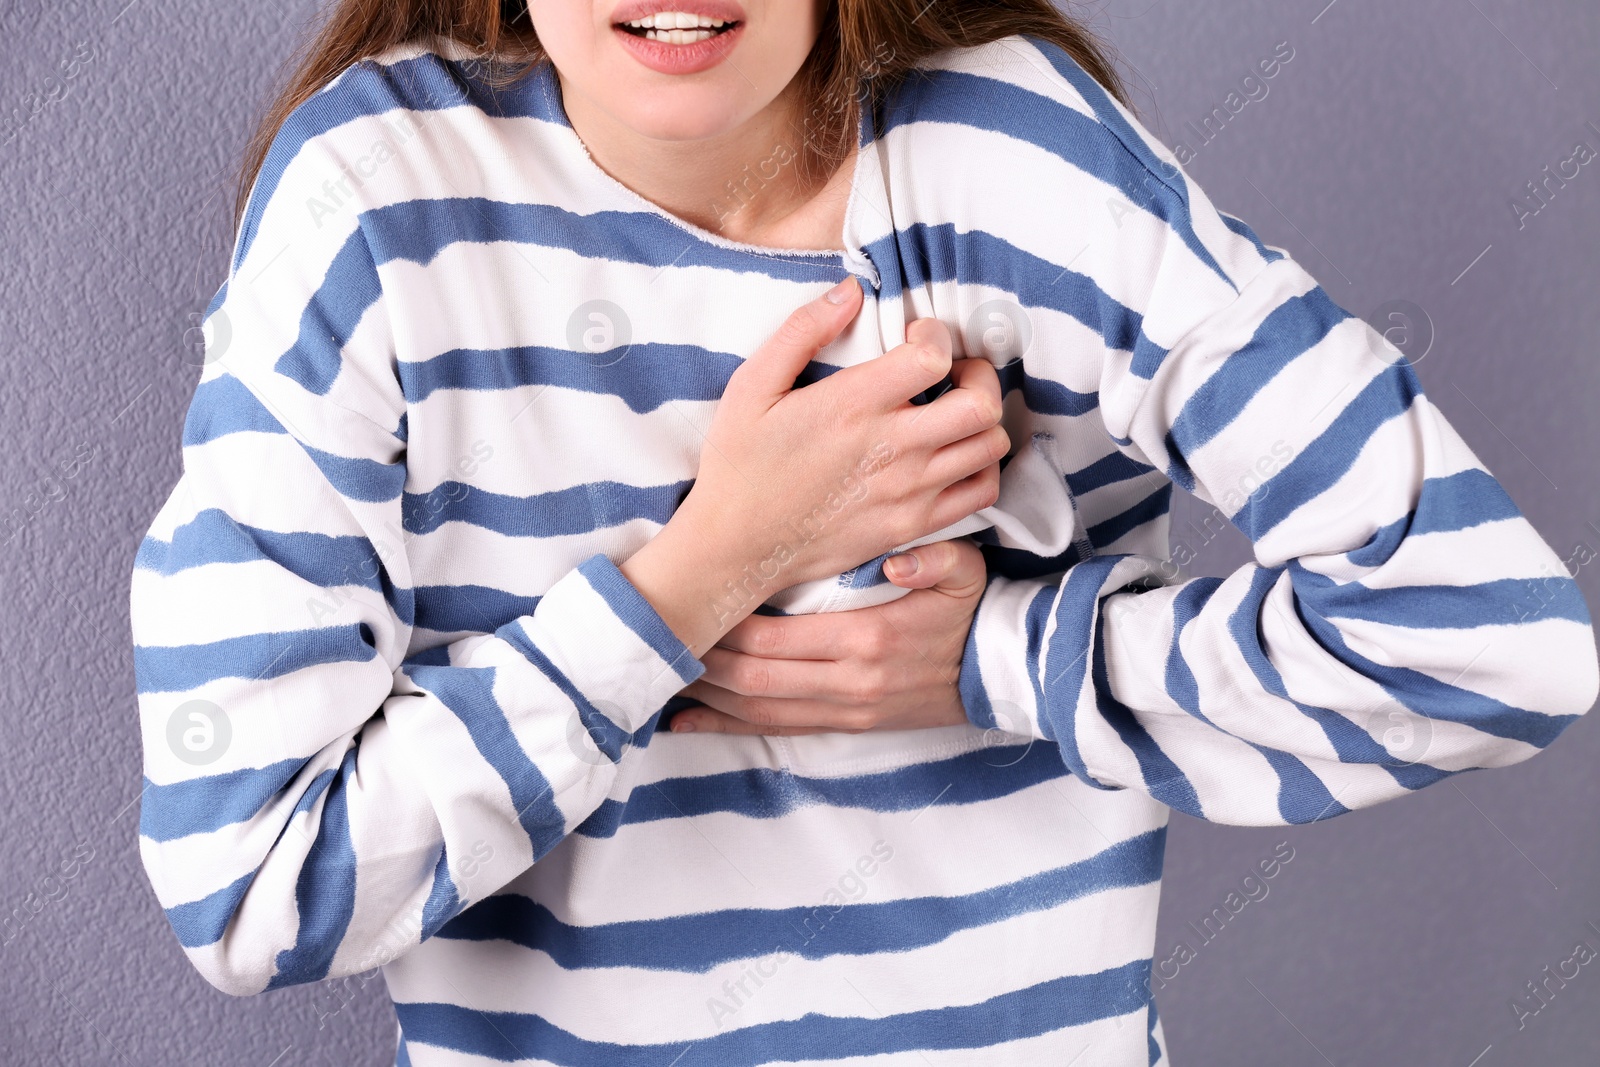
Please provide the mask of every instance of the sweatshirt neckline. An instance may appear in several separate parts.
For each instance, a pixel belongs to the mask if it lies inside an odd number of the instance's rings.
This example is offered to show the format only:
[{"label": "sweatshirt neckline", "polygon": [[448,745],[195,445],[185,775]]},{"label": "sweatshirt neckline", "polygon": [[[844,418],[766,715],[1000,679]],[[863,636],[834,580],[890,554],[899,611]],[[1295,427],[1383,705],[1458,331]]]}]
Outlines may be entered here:
[{"label": "sweatshirt neckline", "polygon": [[[845,247],[830,249],[808,249],[758,245],[729,239],[683,219],[649,200],[613,177],[595,161],[566,114],[555,66],[547,59],[540,63],[533,75],[539,91],[546,96],[549,113],[554,116],[579,150],[584,164],[594,178],[607,184],[642,211],[652,214],[682,230],[698,241],[723,249],[770,258],[826,259],[853,262],[862,259],[862,250]],[[869,150],[869,139],[865,136],[870,119],[866,107],[858,108],[857,149],[852,160],[852,176],[841,235],[846,238],[857,231],[854,222],[865,178],[863,162]]]}]

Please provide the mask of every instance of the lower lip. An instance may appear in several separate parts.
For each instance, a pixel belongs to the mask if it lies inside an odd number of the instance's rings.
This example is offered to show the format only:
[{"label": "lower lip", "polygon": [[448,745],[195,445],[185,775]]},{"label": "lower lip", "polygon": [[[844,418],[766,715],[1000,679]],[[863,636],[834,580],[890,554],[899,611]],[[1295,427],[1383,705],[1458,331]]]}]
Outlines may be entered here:
[{"label": "lower lip", "polygon": [[644,66],[663,74],[679,75],[696,73],[714,67],[731,51],[744,27],[742,22],[730,29],[697,43],[678,45],[646,39],[614,26],[612,31],[620,37],[622,43]]}]

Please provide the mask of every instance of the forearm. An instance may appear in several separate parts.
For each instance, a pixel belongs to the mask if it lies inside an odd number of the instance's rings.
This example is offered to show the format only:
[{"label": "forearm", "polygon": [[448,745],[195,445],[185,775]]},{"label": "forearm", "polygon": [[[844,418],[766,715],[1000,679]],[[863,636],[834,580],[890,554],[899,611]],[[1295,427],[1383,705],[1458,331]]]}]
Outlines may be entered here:
[{"label": "forearm", "polygon": [[[1292,263],[1281,259],[1174,348],[1123,433],[1160,467],[1187,479],[1200,498],[1229,507],[1230,519],[1254,543],[1256,560],[1225,579],[1199,578],[1175,587],[1169,562],[1109,552],[1078,564],[1060,581],[999,581],[988,590],[975,620],[962,673],[962,690],[973,723],[1057,741],[1072,771],[1090,783],[1137,788],[1190,815],[1231,823],[1305,822],[1380,802],[1462,770],[1516,763],[1543,748],[1593,702],[1597,683],[1594,641],[1586,606],[1560,561],[1428,399],[1408,365],[1372,358],[1378,335],[1337,307]],[[1263,454],[1289,456],[1269,480],[1239,500]],[[1275,375],[1259,371],[1268,355],[1284,365]]]},{"label": "forearm", "polygon": [[686,499],[668,523],[655,536],[618,566],[620,571],[656,611],[694,656],[700,657],[765,600],[786,587],[780,556],[764,561],[754,559],[734,521],[707,512],[692,499]]}]

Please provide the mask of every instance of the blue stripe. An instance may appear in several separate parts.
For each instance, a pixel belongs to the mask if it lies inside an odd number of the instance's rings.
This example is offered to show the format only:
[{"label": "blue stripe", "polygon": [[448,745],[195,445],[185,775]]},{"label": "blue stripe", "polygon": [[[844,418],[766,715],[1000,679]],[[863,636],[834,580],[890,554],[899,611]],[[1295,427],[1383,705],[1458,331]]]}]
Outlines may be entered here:
[{"label": "blue stripe", "polygon": [[1373,433],[1385,423],[1406,413],[1422,389],[1411,366],[1403,361],[1390,365],[1373,377],[1322,433],[1282,469],[1254,491],[1230,521],[1256,543],[1297,509],[1325,492],[1350,470]]},{"label": "blue stripe", "polygon": [[[1098,711],[1136,758],[1148,795],[1164,804],[1196,818],[1205,818],[1201,804],[1187,775],[1173,762],[1137,720],[1131,710],[1113,695],[1105,661],[1105,641],[1097,639],[1092,646],[1092,675]],[[1096,613],[1097,626],[1103,626],[1104,601],[1101,601]]]},{"label": "blue stripe", "polygon": [[1288,563],[1301,604],[1324,618],[1346,618],[1414,629],[1469,629],[1556,618],[1588,625],[1592,622],[1577,583],[1565,575],[1533,578],[1501,579],[1470,585],[1438,585],[1373,588],[1356,581],[1339,583],[1292,560]]},{"label": "blue stripe", "polygon": [[404,672],[413,683],[430,692],[465,725],[478,751],[506,784],[519,819],[532,844],[534,860],[541,857],[565,836],[565,817],[557,805],[547,778],[527,756],[513,733],[505,713],[493,695],[495,668],[442,667],[411,665]]},{"label": "blue stripe", "polygon": [[581,215],[548,204],[503,202],[480,197],[443,199],[413,199],[370,209],[360,216],[375,263],[381,266],[400,259],[426,266],[444,249],[460,242],[483,243],[505,241],[572,252],[589,259],[656,267],[702,267],[818,286],[819,293],[845,276],[838,259],[817,253],[790,259],[779,253],[758,256],[698,240],[663,216],[647,211],[604,210]]},{"label": "blue stripe", "polygon": [[379,591],[382,563],[367,537],[296,531],[281,532],[243,524],[219,508],[205,508],[174,531],[171,542],[147,536],[136,554],[134,568],[154,571],[166,577],[205,565],[267,562],[308,583],[327,589],[343,586],[358,586]]},{"label": "blue stripe", "polygon": [[640,487],[613,481],[593,482],[526,496],[501,494],[455,481],[445,481],[426,494],[405,493],[402,505],[402,526],[411,534],[428,534],[449,522],[462,522],[512,537],[546,538],[588,533],[645,518],[665,525],[693,484],[693,479],[664,485]]},{"label": "blue stripe", "polygon": [[243,383],[230,372],[197,384],[185,418],[182,441],[183,447],[194,447],[233,433],[254,432],[277,434],[287,433],[279,421]]},{"label": "blue stripe", "polygon": [[[1320,727],[1341,762],[1383,766],[1400,785],[1414,791],[1452,774],[1422,763],[1410,764],[1394,757],[1363,728],[1335,710],[1290,699],[1280,673],[1261,646],[1259,621],[1266,598],[1283,569],[1262,570],[1253,577],[1251,588],[1229,620],[1229,630],[1241,653],[1264,689],[1288,701]],[[1294,812],[1284,809],[1286,821],[1304,822],[1327,817],[1350,810],[1341,804],[1325,808],[1333,800],[1323,784],[1296,760],[1293,774],[1310,789],[1309,801]],[[1290,578],[1298,593],[1298,585],[1292,572]],[[1297,612],[1303,620],[1309,613]],[[1292,780],[1285,778],[1286,789]]]},{"label": "blue stripe", "polygon": [[[1139,164],[1151,180],[1140,177],[1136,188],[1131,174],[1125,176],[1127,184],[1121,186],[1131,199],[1147,207],[1168,223],[1200,261],[1237,292],[1238,287],[1217,262],[1193,230],[1186,180],[1180,168],[1161,159],[1122,113],[1109,93],[1060,46],[1038,37],[1026,36],[1027,40],[1039,49],[1057,71],[1070,82],[1093,111],[1101,126],[1089,128],[1089,137],[1097,130],[1108,131]],[[1164,188],[1170,196],[1160,193]]]},{"label": "blue stripe", "polygon": [[135,646],[133,658],[139,693],[186,692],[218,679],[235,678],[257,681],[281,677],[312,666],[331,663],[367,663],[378,655],[364,635],[365,623],[302,630],[263,633],[179,646]]},{"label": "blue stripe", "polygon": [[[593,705],[587,697],[543,651],[524,637],[520,623],[512,623],[503,628],[498,635],[513,645],[523,656],[534,667],[571,702],[582,731],[588,735],[598,750],[614,764],[619,761],[623,748],[630,736],[624,728]],[[576,748],[580,743],[569,732],[569,743]]]},{"label": "blue stripe", "polygon": [[[1260,621],[1266,598],[1283,572],[1281,568],[1257,568],[1252,574],[1250,587],[1228,619],[1228,631],[1243,659],[1265,691],[1285,699],[1319,725],[1342,760],[1348,753],[1365,758],[1362,762],[1392,764],[1396,762],[1366,734],[1343,717],[1290,699],[1280,674],[1261,644]],[[1334,817],[1351,810],[1334,798],[1320,778],[1299,760],[1291,756],[1285,761],[1272,761],[1280,780],[1279,808],[1281,817],[1290,824],[1302,824]],[[1257,746],[1271,761],[1275,750]]]},{"label": "blue stripe", "polygon": [[861,590],[883,585],[892,584],[883,571],[883,564],[890,556],[899,554],[891,550],[861,564],[838,576],[838,583],[852,590]]},{"label": "blue stripe", "polygon": [[472,906],[438,932],[440,938],[464,940],[503,940],[546,953],[564,970],[628,966],[656,971],[704,973],[725,962],[767,955],[776,947],[805,959],[901,952],[939,943],[956,933],[1046,910],[1111,889],[1151,884],[1160,879],[1165,829],[1158,828],[1109,846],[1090,858],[968,894],[782,908],[731,908],[669,917],[581,926],[563,922],[542,904],[515,892],[490,897]]},{"label": "blue stripe", "polygon": [[[185,421],[184,446],[194,447],[232,433],[247,431],[287,435],[283,423],[234,377],[221,377],[197,387]],[[399,496],[407,475],[404,462],[385,463],[366,458],[339,456],[316,448],[302,441],[300,445],[313,460],[335,489],[348,498],[373,502],[389,501]],[[332,381],[330,376],[326,382],[302,380],[301,384],[321,394]],[[337,374],[337,364],[329,369],[332,374]]]},{"label": "blue stripe", "polygon": [[[1261,645],[1261,616],[1268,594],[1284,569],[1263,569],[1251,579],[1250,589],[1229,619],[1229,630],[1245,661],[1266,691],[1289,701],[1320,728],[1342,763],[1369,763],[1381,766],[1405,789],[1420,789],[1451,775],[1433,766],[1412,765],[1396,758],[1359,725],[1335,710],[1292,699],[1277,667]],[[1312,802],[1320,812],[1327,792],[1318,778],[1314,785]],[[1299,598],[1299,584],[1290,573],[1290,580]],[[1337,814],[1348,809],[1339,804]],[[1307,618],[1307,610],[1297,614]]]},{"label": "blue stripe", "polygon": [[[660,267],[706,267],[741,273],[757,273],[825,289],[844,275],[837,261],[757,256],[695,240],[667,219],[649,212],[603,211],[582,216],[547,204],[510,203],[476,198],[413,199],[365,211],[359,228],[349,236],[302,313],[296,343],[278,358],[274,368],[314,394],[327,394],[343,364],[342,348],[366,313],[382,297],[378,267],[399,259],[426,266],[445,248],[461,242],[511,242],[570,251],[584,257]],[[401,364],[400,372],[408,397],[419,397],[457,379],[470,386],[478,376],[492,380],[491,370],[478,365],[507,354],[462,350],[439,363]],[[617,370],[599,366],[589,353],[581,360],[570,360],[566,375],[578,381],[618,378]],[[702,377],[714,378],[720,369],[714,365]],[[627,375],[639,375],[630,357]]]},{"label": "blue stripe", "polygon": [[1048,97],[997,79],[946,69],[929,69],[917,77],[905,79],[884,106],[882,132],[886,134],[897,126],[920,121],[950,123],[996,132],[1044,149],[1080,171],[1122,192],[1132,203],[1165,222],[1199,260],[1232,288],[1236,287],[1195,233],[1182,172],[1172,168],[1170,181],[1160,174],[1170,168],[1156,157],[1132,126],[1115,109],[1107,93],[1057,45],[1031,36],[1027,38],[1078,91],[1096,114],[1092,118]]},{"label": "blue stripe", "polygon": [[[1063,758],[1070,770],[1087,784],[1102,789],[1118,788],[1099,782],[1088,773],[1076,740],[1076,718],[1085,680],[1091,667],[1089,660],[1093,622],[1098,616],[1099,597],[1112,571],[1125,555],[1098,555],[1080,564],[1068,572],[1062,584],[1056,614],[1056,626],[1042,669],[1049,674],[1042,683],[1044,698],[1039,705],[1039,724],[1046,737],[1058,742]],[[1030,655],[1038,645],[1031,633],[1029,639]],[[1035,677],[1040,673],[1039,667],[1033,669]]]},{"label": "blue stripe", "polygon": [[395,1009],[407,1040],[506,1062],[530,1057],[563,1067],[583,1067],[602,1063],[612,1067],[751,1067],[772,1063],[773,1050],[805,1049],[807,1058],[843,1059],[922,1049],[985,1048],[1140,1010],[1138,987],[1149,980],[1150,959],[1143,959],[1092,974],[1065,976],[1000,994],[978,1003],[905,1012],[879,1017],[840,1017],[811,1012],[799,1018],[746,1026],[690,1041],[627,1045],[581,1038],[534,1014],[482,1010],[441,1003],[398,1002]]},{"label": "blue stripe", "polygon": [[952,757],[881,772],[837,777],[810,777],[787,770],[755,768],[664,779],[630,791],[624,799],[607,798],[574,832],[592,838],[610,838],[624,825],[727,813],[750,819],[776,819],[805,808],[860,809],[882,813],[920,810],[932,804],[942,806],[979,803],[1004,797],[1063,776],[1067,771],[1050,743],[1031,741],[1020,744],[990,745]]},{"label": "blue stripe", "polygon": [[[1201,710],[1197,681],[1182,651],[1180,642],[1183,632],[1211,599],[1222,583],[1221,579],[1209,577],[1196,579],[1185,585],[1173,600],[1173,637],[1166,662],[1165,687],[1168,694],[1183,710],[1208,726],[1223,732]],[[1277,810],[1284,823],[1294,824],[1310,822],[1320,814],[1331,816],[1324,808],[1326,801],[1317,802],[1318,794],[1331,799],[1317,777],[1297,756],[1243,738],[1239,739],[1263,756],[1278,779]],[[1248,662],[1258,680],[1269,690],[1275,683],[1281,690],[1281,681],[1272,665],[1263,658]],[[1229,620],[1237,641],[1237,632],[1248,625],[1248,617],[1238,612]],[[1387,760],[1387,752],[1368,752],[1371,763]]]},{"label": "blue stripe", "polygon": [[[1045,650],[1045,631],[1060,586],[1058,581],[1041,586],[1030,599],[1024,618],[1025,651],[1024,662],[1032,690],[1039,728],[1046,739],[1055,740],[1055,726],[1045,714],[1046,694],[1040,671],[1040,660]],[[1052,651],[1051,663],[1056,662]]]},{"label": "blue stripe", "polygon": [[202,322],[209,318],[225,303],[229,287],[228,279],[225,279],[208,305],[202,316]]},{"label": "blue stripe", "polygon": [[197,948],[216,943],[223,935],[239,903],[257,873],[252,871],[228,885],[201,899],[164,909],[165,916],[182,946],[186,948]]},{"label": "blue stripe", "polygon": [[983,552],[990,577],[1001,576],[1013,579],[1027,579],[1048,576],[1059,576],[1081,561],[1083,557],[1076,541],[1054,557],[1043,557],[1027,551],[998,545],[989,542],[995,535],[992,527],[975,532],[972,536]]},{"label": "blue stripe", "polygon": [[328,790],[316,837],[300,869],[295,894],[299,921],[294,946],[277,954],[276,972],[265,988],[272,989],[326,979],[334,957],[353,916],[356,890],[356,857],[350,835],[346,791],[356,769],[357,747],[351,747],[345,754],[338,775],[341,785]]},{"label": "blue stripe", "polygon": [[648,413],[673,400],[710,401],[720,399],[734,370],[744,361],[742,357],[692,344],[631,341],[625,348],[614,348],[603,353],[579,353],[563,348],[535,345],[496,349],[456,348],[425,360],[399,363],[398,373],[407,402],[416,405],[440,389],[487,391],[506,390],[533,385],[547,385],[620,398],[634,413]]},{"label": "blue stripe", "polygon": [[1425,479],[1413,511],[1378,530],[1366,543],[1345,554],[1351,563],[1365,567],[1377,567],[1388,561],[1406,536],[1468,529],[1487,522],[1523,518],[1522,514],[1500,484],[1484,469],[1468,469],[1452,475]]},{"label": "blue stripe", "polygon": [[297,815],[310,812],[319,797],[331,786],[336,775],[335,770],[331,768],[318,773],[298,800],[290,815],[291,820]]},{"label": "blue stripe", "polygon": [[1080,497],[1089,492],[1109,485],[1154,473],[1156,468],[1133,459],[1121,451],[1113,451],[1080,470],[1066,474],[1066,481],[1073,494]]},{"label": "blue stripe", "polygon": [[596,553],[579,565],[578,569],[615,615],[664,661],[671,666],[685,684],[695,681],[705,672],[705,665],[689,653],[689,649],[664,621],[653,606],[622,573],[615,563],[602,553]]},{"label": "blue stripe", "polygon": [[465,104],[500,117],[531,117],[551,122],[554,117],[548,106],[549,94],[539,91],[490,93],[466,75],[463,66],[432,53],[384,66],[367,60],[346,69],[339,80],[306,100],[288,116],[273,141],[253,188],[232,267],[235,271],[251,248],[262,216],[286,170],[308,141],[362,117],[382,115],[399,107],[421,113]]},{"label": "blue stripe", "polygon": [[[1159,358],[1167,353],[1142,335],[1143,315],[1108,295],[1094,279],[1026,251],[1001,238],[981,230],[959,231],[953,223],[913,223],[896,229],[865,247],[875,262],[898,263],[901,274],[897,277],[887,271],[878,298],[883,301],[900,296],[904,290],[919,291],[937,282],[982,286],[1009,292],[1022,307],[1047,308],[1069,316],[1100,336],[1107,346],[1118,351],[1149,351]],[[1061,414],[1082,414],[1096,406],[1098,394],[1077,392],[1051,382],[1060,397]],[[1005,365],[1014,374],[1026,374],[1025,359]]]},{"label": "blue stripe", "polygon": [[279,356],[274,365],[275,371],[294,380],[312,393],[323,395],[329,392],[343,365],[342,349],[369,308],[380,300],[382,290],[376,266],[362,230],[358,229],[349,235],[329,266],[324,279],[301,312],[298,335],[290,349]]},{"label": "blue stripe", "polygon": [[1401,705],[1427,718],[1467,725],[1494,736],[1521,741],[1539,748],[1547,746],[1577,719],[1577,715],[1550,715],[1515,707],[1475,691],[1444,682],[1416,670],[1379,664],[1352,650],[1337,627],[1312,613],[1306,613],[1303,618],[1307,628],[1333,657],[1346,666],[1373,680]]},{"label": "blue stripe", "polygon": [[307,762],[305,758],[289,758],[261,768],[246,768],[159,785],[145,778],[141,802],[139,832],[142,837],[157,842],[176,840],[193,834],[210,832],[251,819],[276,797]]},{"label": "blue stripe", "polygon": [[301,442],[302,446],[335,489],[346,498],[367,502],[382,503],[400,498],[407,478],[407,469],[402,459],[391,464],[360,457],[345,457],[326,452]]},{"label": "blue stripe", "polygon": [[1326,337],[1333,328],[1352,316],[1333,302],[1322,288],[1317,287],[1302,295],[1285,300],[1261,321],[1250,341],[1225,357],[1203,384],[1189,396],[1170,428],[1170,438],[1179,453],[1187,458],[1234,423],[1246,406],[1273,378]]},{"label": "blue stripe", "polygon": [[459,913],[461,901],[449,869],[448,846],[441,846],[439,858],[435,866],[433,884],[428,900],[424,904],[420,935],[422,941],[433,936],[441,926]]},{"label": "blue stripe", "polygon": [[1068,416],[1080,416],[1095,411],[1098,406],[1098,394],[1079,392],[1053,380],[1028,373],[1024,359],[1015,359],[996,369],[1003,400],[1015,390],[1021,390],[1026,408],[1037,414]]},{"label": "blue stripe", "polygon": [[1242,220],[1222,212],[1217,213],[1229,230],[1250,240],[1258,252],[1268,264],[1284,258],[1282,253],[1268,248],[1260,239],[1252,228]]},{"label": "blue stripe", "polygon": [[451,665],[450,650],[450,643],[445,643],[417,651],[403,661],[403,667],[408,667],[414,665],[422,665],[447,667]]},{"label": "blue stripe", "polygon": [[1170,509],[1172,485],[1164,481],[1158,488],[1143,499],[1122,511],[1089,527],[1087,533],[1091,543],[1097,549],[1102,549],[1144,525],[1166,516]]},{"label": "blue stripe", "polygon": [[418,587],[415,591],[416,601],[416,626],[444,633],[491,633],[513,620],[533,614],[542,596],[525,596],[511,593],[494,587],[468,583],[459,585],[434,585]]}]

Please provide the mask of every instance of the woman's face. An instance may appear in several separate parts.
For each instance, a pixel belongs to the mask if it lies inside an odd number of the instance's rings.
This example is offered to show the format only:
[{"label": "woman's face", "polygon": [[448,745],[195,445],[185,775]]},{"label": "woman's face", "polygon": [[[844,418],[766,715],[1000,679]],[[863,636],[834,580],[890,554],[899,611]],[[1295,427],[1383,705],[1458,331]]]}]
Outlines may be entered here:
[{"label": "woman's face", "polygon": [[[697,140],[732,132],[773,103],[802,66],[816,39],[826,0],[531,0],[529,7],[534,29],[562,79],[564,94],[578,92],[586,105],[641,136],[665,140]],[[685,43],[647,40],[647,30],[622,25],[650,16],[652,22],[694,23],[702,28],[667,31]],[[732,28],[719,29],[709,24],[717,20]]]}]

